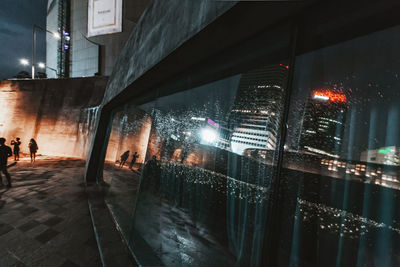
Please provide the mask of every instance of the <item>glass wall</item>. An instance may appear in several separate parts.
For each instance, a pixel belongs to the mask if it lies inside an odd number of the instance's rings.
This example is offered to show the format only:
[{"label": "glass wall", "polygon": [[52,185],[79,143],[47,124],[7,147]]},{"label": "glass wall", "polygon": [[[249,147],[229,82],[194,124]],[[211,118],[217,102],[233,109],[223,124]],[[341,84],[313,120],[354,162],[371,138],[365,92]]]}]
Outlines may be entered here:
[{"label": "glass wall", "polygon": [[[107,151],[104,178],[109,186],[106,200],[128,244],[142,265],[193,266],[261,266],[261,256],[276,257],[274,266],[400,266],[400,207],[398,203],[400,183],[400,66],[398,47],[400,43],[400,28],[396,27],[304,54],[296,58],[288,121],[282,122],[285,93],[289,66],[283,62],[250,71],[182,92],[159,98],[150,103],[138,106],[132,103],[114,112],[112,131]],[[269,218],[271,185],[278,178],[280,182],[277,218]],[[284,122],[288,127],[280,176],[276,178],[281,126]],[[272,247],[264,244],[266,227],[273,220],[278,227]]]},{"label": "glass wall", "polygon": [[106,201],[122,232],[128,236],[131,226],[131,216],[136,202],[140,179],[140,172],[143,167],[152,121],[151,117],[152,103],[137,107],[130,105],[126,105],[119,110],[116,110],[113,114],[112,128],[108,144],[103,173],[104,182],[108,185],[108,189]]},{"label": "glass wall", "polygon": [[284,155],[281,182],[280,209],[279,266],[400,266],[400,210],[399,201],[400,129],[400,53],[397,48],[400,44],[400,28],[396,27],[299,56],[296,60],[293,90]]},{"label": "glass wall", "polygon": [[109,187],[106,200],[130,247],[143,265],[191,266],[260,266],[267,217],[270,186],[276,172],[277,152],[288,70],[287,64],[283,62],[253,70],[176,94],[158,98],[154,102],[139,106],[130,103],[114,114],[112,130],[107,151],[104,178]]}]

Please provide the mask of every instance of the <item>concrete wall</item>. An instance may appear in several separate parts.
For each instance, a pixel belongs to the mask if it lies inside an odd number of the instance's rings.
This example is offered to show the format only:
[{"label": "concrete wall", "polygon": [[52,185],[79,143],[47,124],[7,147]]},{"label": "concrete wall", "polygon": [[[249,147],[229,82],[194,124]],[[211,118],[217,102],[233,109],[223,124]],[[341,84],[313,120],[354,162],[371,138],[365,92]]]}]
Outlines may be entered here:
[{"label": "concrete wall", "polygon": [[28,153],[28,145],[30,138],[35,138],[39,147],[38,154],[61,156],[67,156],[85,158],[94,129],[99,107],[107,81],[106,77],[95,77],[97,78],[33,80],[18,80],[0,81],[0,136],[7,138],[7,145],[13,139],[20,137],[22,142],[21,152]]},{"label": "concrete wall", "polygon": [[116,63],[112,73],[111,78],[104,97],[103,104],[107,104],[112,99],[119,93],[177,48],[225,12],[235,5],[237,1],[218,1],[206,0],[202,1],[182,0],[178,1],[174,0],[155,0],[149,8],[145,10],[143,16],[127,42]]},{"label": "concrete wall", "polygon": [[99,117],[96,123],[96,130],[90,148],[87,160],[85,178],[86,182],[92,182],[101,180],[104,161],[106,154],[106,146],[111,131],[110,126],[111,110],[102,108],[147,71],[165,58],[180,46],[203,29],[209,24],[235,5],[239,1],[220,1],[206,0],[202,1],[182,0],[178,1],[172,0],[154,0],[144,12],[116,61],[102,103]]},{"label": "concrete wall", "polygon": [[86,38],[87,32],[88,6],[87,1],[77,0],[71,0],[71,77],[88,77],[93,76],[98,72],[103,75],[107,76],[111,74],[114,64],[124,46],[132,31],[135,27],[144,10],[152,0],[137,0],[123,1],[123,27],[122,32]]},{"label": "concrete wall", "polygon": [[[101,45],[100,61],[100,73],[103,75],[109,76],[112,72],[115,62],[125,45],[134,28],[135,28],[139,20],[147,6],[151,3],[151,0],[123,0],[122,28],[122,32],[118,33],[104,35],[88,38],[92,41]],[[85,8],[87,14],[87,4]],[[87,28],[87,20],[85,25]]]}]

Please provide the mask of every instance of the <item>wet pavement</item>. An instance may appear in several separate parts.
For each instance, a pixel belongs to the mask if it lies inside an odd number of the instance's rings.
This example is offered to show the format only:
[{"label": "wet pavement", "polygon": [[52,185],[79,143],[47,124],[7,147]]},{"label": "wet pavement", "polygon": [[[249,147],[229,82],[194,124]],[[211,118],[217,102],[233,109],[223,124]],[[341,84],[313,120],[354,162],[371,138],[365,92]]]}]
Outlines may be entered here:
[{"label": "wet pavement", "polygon": [[[39,158],[33,166],[27,159],[21,160],[16,166],[9,169],[12,179],[13,188],[0,187],[0,266],[49,266],[53,267],[64,266],[102,266],[90,216],[83,178],[84,162],[80,160]],[[3,174],[3,182],[5,178]]]}]

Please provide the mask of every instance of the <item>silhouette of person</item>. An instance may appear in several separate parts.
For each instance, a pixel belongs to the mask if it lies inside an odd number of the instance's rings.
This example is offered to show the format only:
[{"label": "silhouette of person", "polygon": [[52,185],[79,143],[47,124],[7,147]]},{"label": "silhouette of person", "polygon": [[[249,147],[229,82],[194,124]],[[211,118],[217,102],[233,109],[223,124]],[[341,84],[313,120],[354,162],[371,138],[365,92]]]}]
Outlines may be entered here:
[{"label": "silhouette of person", "polygon": [[180,156],[181,158],[181,162],[179,163],[183,163],[187,156],[187,150],[186,149],[182,149]]},{"label": "silhouette of person", "polygon": [[129,150],[125,152],[120,156],[120,160],[121,159],[119,167],[122,168],[123,168],[124,165],[129,157],[130,150],[129,152]]},{"label": "silhouette of person", "polygon": [[14,160],[17,161],[19,160],[19,155],[21,142],[19,137],[17,137],[15,142],[14,140],[11,141],[11,145],[13,145],[13,148]]},{"label": "silhouette of person", "polygon": [[132,160],[130,164],[130,167],[128,168],[132,169],[132,168],[135,163],[137,158],[139,158],[139,156],[137,152],[135,152],[133,156]]},{"label": "silhouette of person", "polygon": [[158,192],[160,185],[160,165],[155,155],[153,155],[151,160],[147,161],[144,168],[144,171],[142,179],[142,186],[143,190],[147,190],[151,187],[153,188],[154,192]]},{"label": "silhouette of person", "polygon": [[[11,157],[12,155],[12,151],[10,147],[5,145],[6,138],[0,138],[0,170],[6,177],[8,183],[7,186],[10,187],[11,187],[11,179],[10,175],[7,170],[7,163],[8,157]],[[0,176],[0,185],[3,185],[2,180],[1,173]]]},{"label": "silhouette of person", "polygon": [[29,146],[31,161],[31,163],[35,162],[36,155],[37,149],[38,151],[38,146],[35,140],[32,138],[31,140],[30,138],[30,142],[28,146]]}]

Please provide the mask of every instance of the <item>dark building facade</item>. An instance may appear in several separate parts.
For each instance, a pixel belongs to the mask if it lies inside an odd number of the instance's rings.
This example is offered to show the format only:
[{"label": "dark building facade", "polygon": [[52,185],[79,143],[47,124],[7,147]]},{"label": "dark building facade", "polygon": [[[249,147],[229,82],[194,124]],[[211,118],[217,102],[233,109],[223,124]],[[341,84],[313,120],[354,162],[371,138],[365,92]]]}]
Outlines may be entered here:
[{"label": "dark building facade", "polygon": [[303,125],[300,140],[300,147],[306,151],[338,157],[341,150],[342,140],[345,127],[345,120],[347,108],[347,104],[346,97],[343,93],[326,90],[322,91],[313,91],[305,109]]},{"label": "dark building facade", "polygon": [[229,120],[230,128],[232,132],[231,143],[231,149],[234,153],[241,154],[247,149],[263,149],[274,150],[277,144],[279,127],[283,105],[284,91],[286,84],[288,70],[288,66],[283,64],[277,64],[243,74],[240,80],[238,90]]},{"label": "dark building facade", "polygon": [[[97,36],[88,37],[88,1],[74,0],[48,0],[47,21],[46,45],[47,49],[46,54],[47,77],[51,78],[60,77],[81,77],[102,76],[110,76],[116,59],[123,48],[130,34],[136,25],[146,7],[150,4],[151,0],[122,1],[122,32],[110,33]],[[60,38],[55,39],[52,33],[58,33]]]},{"label": "dark building facade", "polygon": [[[96,128],[86,163],[85,178],[88,190],[100,190],[107,210],[97,219],[95,209],[91,208],[95,225],[109,216],[121,235],[129,255],[142,266],[400,266],[399,203],[400,173],[397,166],[359,162],[361,152],[379,148],[400,146],[399,136],[400,110],[398,83],[399,63],[393,59],[399,57],[400,27],[397,18],[400,11],[400,4],[396,2],[328,1],[190,1],[155,0],[148,7],[132,32],[114,66],[96,121]],[[110,242],[99,240],[106,263]],[[129,150],[128,164],[119,168],[120,157]],[[333,87],[342,91],[317,89]],[[133,158],[133,151],[140,153],[139,158]]]}]

